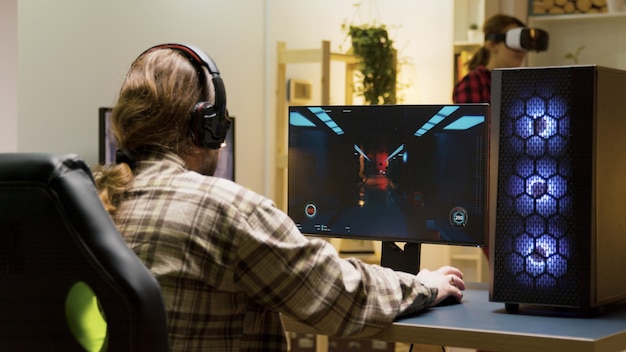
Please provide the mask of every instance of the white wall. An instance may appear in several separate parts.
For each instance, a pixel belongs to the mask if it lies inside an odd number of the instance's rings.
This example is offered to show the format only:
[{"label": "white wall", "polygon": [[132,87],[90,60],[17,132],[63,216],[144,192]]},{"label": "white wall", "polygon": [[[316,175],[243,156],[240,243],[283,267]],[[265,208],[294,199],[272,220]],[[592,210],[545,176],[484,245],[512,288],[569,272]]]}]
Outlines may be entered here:
[{"label": "white wall", "polygon": [[2,54],[0,54],[0,105],[2,109],[0,117],[0,152],[13,152],[17,151],[17,108],[18,101],[17,96],[18,78],[17,74],[18,64],[17,10],[17,0],[4,0],[0,2],[0,47],[2,47]]},{"label": "white wall", "polygon": [[237,149],[237,177],[243,185],[262,193],[264,182],[262,175],[265,163],[262,145],[264,132],[264,44],[263,23],[264,1],[232,0],[227,1],[181,0],[174,1],[164,0],[66,0],[44,1],[18,0],[19,54],[18,148],[20,152],[72,152],[80,154],[91,164],[97,163],[97,107],[113,105],[124,75],[131,61],[149,46],[171,41],[192,43],[206,50],[218,64],[227,87],[230,112],[237,117],[237,139],[241,142]]}]

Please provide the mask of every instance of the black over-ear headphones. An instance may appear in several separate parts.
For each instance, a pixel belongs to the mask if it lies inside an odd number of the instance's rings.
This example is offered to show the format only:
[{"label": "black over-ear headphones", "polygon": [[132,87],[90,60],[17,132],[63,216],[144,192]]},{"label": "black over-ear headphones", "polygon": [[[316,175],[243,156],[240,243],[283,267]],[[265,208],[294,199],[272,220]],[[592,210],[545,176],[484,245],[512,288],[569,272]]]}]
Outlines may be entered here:
[{"label": "black over-ear headphones", "polygon": [[221,145],[224,141],[231,124],[226,106],[226,93],[224,84],[216,64],[205,52],[196,47],[191,45],[170,43],[158,45],[148,49],[142,55],[148,52],[159,49],[175,49],[188,59],[196,69],[201,81],[200,83],[207,86],[208,78],[202,68],[206,68],[211,76],[215,92],[215,103],[213,104],[207,101],[201,101],[196,104],[190,116],[190,130],[193,135],[194,141],[198,146],[219,149]]}]

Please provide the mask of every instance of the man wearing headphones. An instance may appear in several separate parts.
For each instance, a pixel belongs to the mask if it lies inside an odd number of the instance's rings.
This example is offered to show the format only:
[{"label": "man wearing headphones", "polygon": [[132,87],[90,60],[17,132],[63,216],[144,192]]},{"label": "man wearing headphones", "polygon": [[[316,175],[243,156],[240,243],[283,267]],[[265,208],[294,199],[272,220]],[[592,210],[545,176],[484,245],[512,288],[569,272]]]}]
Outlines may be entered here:
[{"label": "man wearing headphones", "polygon": [[224,86],[217,67],[208,55],[194,47],[180,44],[165,44],[148,49],[133,62],[122,86],[118,101],[113,110],[112,125],[119,147],[117,162],[94,172],[101,198],[128,244],[157,278],[161,286],[168,315],[170,347],[172,351],[286,351],[287,344],[279,314],[285,314],[310,325],[331,336],[368,336],[391,324],[397,316],[425,309],[450,296],[460,302],[465,285],[460,270],[447,266],[434,271],[424,270],[415,275],[366,264],[356,259],[341,259],[331,245],[324,241],[304,237],[288,216],[276,208],[270,200],[228,180],[212,176],[229,123]]}]

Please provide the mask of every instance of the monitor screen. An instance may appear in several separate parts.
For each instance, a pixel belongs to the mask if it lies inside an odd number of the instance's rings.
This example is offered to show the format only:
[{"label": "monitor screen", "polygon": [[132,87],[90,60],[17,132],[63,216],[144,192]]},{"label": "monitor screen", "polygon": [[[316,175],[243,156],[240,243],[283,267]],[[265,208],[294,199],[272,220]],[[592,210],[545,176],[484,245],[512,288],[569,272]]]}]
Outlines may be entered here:
[{"label": "monitor screen", "polygon": [[99,158],[99,163],[103,165],[113,163],[115,163],[115,155],[117,148],[117,144],[112,131],[110,128],[111,122],[112,108],[102,107],[99,110]]},{"label": "monitor screen", "polygon": [[385,241],[431,243],[483,246],[487,245],[488,163],[489,104],[468,104],[464,105],[374,105],[352,106],[293,106],[289,108],[288,167],[288,213],[302,233],[309,235]]},{"label": "monitor screen", "polygon": [[[99,110],[99,163],[104,164],[115,163],[115,155],[117,148],[117,144],[114,136],[110,128],[112,112],[112,108],[108,107],[101,107]],[[235,118],[231,117],[231,125],[221,149],[220,150],[220,157],[216,171],[214,176],[225,178],[235,181]]]}]

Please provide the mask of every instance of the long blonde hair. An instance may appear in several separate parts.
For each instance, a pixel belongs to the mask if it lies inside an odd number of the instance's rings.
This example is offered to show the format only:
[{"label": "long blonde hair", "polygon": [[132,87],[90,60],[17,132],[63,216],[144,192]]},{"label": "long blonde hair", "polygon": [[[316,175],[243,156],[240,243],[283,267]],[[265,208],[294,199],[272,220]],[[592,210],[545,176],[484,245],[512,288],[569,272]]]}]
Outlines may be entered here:
[{"label": "long blonde hair", "polygon": [[[191,150],[192,139],[189,129],[189,117],[197,101],[207,100],[213,94],[208,82],[202,82],[196,68],[189,60],[176,50],[164,48],[145,52],[132,63],[120,90],[119,97],[112,113],[112,130],[119,147],[128,152],[131,159],[140,160],[143,147],[157,145],[172,150],[181,156]],[[113,216],[123,198],[123,193],[131,187],[134,178],[132,167],[133,162],[100,166],[94,170],[94,176],[101,200],[109,213]]]},{"label": "long blonde hair", "polygon": [[[485,21],[483,28],[484,35],[505,33],[507,28],[513,25],[521,27],[525,27],[525,24],[520,20],[511,16],[500,14],[496,14]],[[484,44],[474,53],[470,60],[466,63],[470,71],[473,70],[482,65],[486,65],[489,61],[490,57],[489,51]]]}]

